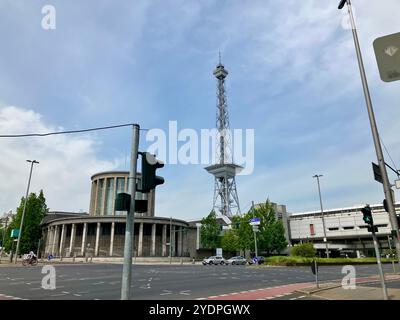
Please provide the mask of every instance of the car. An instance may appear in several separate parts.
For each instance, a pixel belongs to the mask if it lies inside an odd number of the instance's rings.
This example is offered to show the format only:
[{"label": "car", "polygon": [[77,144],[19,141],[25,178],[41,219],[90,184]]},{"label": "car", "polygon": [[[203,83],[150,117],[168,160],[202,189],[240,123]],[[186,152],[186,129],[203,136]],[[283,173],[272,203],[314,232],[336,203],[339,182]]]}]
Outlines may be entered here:
[{"label": "car", "polygon": [[247,264],[247,260],[244,257],[240,256],[234,256],[224,262],[228,265],[245,265]]},{"label": "car", "polygon": [[[259,265],[264,263],[265,260],[264,257],[260,256],[257,257],[257,262],[256,264],[260,264]],[[248,261],[249,264],[252,265],[250,264],[255,264],[254,258],[255,260],[255,257],[254,257]]]},{"label": "car", "polygon": [[225,264],[225,259],[223,257],[219,256],[211,256],[211,257],[204,259],[202,262],[203,265],[221,265]]}]

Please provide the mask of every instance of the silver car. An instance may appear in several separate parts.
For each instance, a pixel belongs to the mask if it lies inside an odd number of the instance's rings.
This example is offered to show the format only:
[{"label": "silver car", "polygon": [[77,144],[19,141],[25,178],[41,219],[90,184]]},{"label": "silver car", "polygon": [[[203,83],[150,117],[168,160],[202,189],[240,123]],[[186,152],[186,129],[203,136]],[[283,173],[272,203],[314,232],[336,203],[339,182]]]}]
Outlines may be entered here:
[{"label": "silver car", "polygon": [[225,259],[223,257],[217,256],[212,256],[208,258],[207,258],[202,261],[203,265],[221,265],[225,264]]},{"label": "silver car", "polygon": [[247,260],[244,257],[240,256],[234,256],[236,257],[232,257],[224,262],[227,264],[234,265],[245,265],[247,264]]}]

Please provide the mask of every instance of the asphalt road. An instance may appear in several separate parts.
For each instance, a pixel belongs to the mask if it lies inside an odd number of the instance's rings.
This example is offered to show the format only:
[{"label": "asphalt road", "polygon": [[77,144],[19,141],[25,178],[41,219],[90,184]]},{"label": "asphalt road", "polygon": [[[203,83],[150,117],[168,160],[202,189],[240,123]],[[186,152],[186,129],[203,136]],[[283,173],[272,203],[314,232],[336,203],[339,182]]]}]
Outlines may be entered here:
[{"label": "asphalt road", "polygon": [[[264,288],[296,283],[313,282],[315,279],[309,267],[282,267],[254,268],[246,266],[213,266],[191,265],[133,265],[132,299],[145,300],[172,300],[195,299],[241,291]],[[120,299],[122,265],[114,264],[76,264],[74,265],[55,265],[56,275],[56,290],[45,290],[41,287],[42,279],[45,275],[41,273],[43,266],[29,267],[0,267],[0,294],[26,299],[64,299]],[[344,275],[340,266],[319,267],[319,280],[324,281],[343,279]],[[356,266],[357,277],[364,277],[378,274],[376,265],[362,266]],[[392,272],[391,265],[384,265],[385,272]]]}]

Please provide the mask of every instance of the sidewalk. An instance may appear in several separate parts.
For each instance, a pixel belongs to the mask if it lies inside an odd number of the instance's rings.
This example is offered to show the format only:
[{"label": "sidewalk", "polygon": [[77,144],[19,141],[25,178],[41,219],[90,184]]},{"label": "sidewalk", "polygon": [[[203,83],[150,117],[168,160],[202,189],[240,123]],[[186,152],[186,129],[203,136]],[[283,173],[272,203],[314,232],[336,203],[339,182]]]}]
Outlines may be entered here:
[{"label": "sidewalk", "polygon": [[[374,277],[362,278],[358,278],[356,281],[356,289],[346,289],[342,287],[341,283],[337,282],[326,283],[321,285],[320,288],[313,287],[296,290],[296,292],[309,295],[328,300],[383,300],[383,295],[379,277],[375,276]],[[388,294],[390,300],[400,300],[400,274],[387,274],[385,277]]]}]

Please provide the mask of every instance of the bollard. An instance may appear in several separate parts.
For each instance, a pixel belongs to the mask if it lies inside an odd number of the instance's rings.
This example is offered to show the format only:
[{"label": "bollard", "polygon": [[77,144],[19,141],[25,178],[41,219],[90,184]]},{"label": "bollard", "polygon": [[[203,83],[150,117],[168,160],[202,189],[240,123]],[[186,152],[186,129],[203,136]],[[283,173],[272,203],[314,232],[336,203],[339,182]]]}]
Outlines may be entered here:
[{"label": "bollard", "polygon": [[75,253],[73,256],[73,263],[75,263],[76,255]]},{"label": "bollard", "polygon": [[90,263],[92,263],[92,260],[93,256],[91,256],[90,259]]},{"label": "bollard", "polygon": [[192,263],[193,264],[195,264],[195,258],[193,256]]},{"label": "bollard", "polygon": [[88,256],[86,255],[85,260],[86,264],[88,261]]}]

